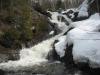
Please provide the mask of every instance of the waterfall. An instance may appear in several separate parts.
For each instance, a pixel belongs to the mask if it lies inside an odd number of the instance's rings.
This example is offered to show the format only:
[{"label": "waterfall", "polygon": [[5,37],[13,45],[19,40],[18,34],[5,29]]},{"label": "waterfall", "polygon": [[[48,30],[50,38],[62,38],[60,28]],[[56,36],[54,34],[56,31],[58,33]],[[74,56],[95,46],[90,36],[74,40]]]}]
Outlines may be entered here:
[{"label": "waterfall", "polygon": [[49,51],[52,50],[52,45],[55,39],[56,39],[64,33],[62,33],[50,39],[44,41],[38,44],[33,47],[29,48],[25,48],[20,51],[20,59],[16,61],[9,61],[5,63],[1,63],[0,65],[0,69],[2,69],[7,71],[8,69],[8,71],[11,70],[18,70],[26,67],[30,67],[36,65],[40,65],[40,63],[49,61],[46,59],[46,55],[47,56]]},{"label": "waterfall", "polygon": [[[51,19],[49,19],[53,24],[54,22],[56,26],[57,24],[57,26],[62,32],[59,34],[49,39],[45,40],[34,46],[30,48],[24,48],[21,50],[20,51],[20,59],[15,61],[9,61],[4,63],[0,63],[0,69],[7,71],[15,71],[24,69],[29,68],[35,65],[41,65],[43,63],[47,63],[48,62],[48,58],[47,60],[46,58],[49,52],[53,49],[53,45],[54,41],[64,34],[68,29],[68,25],[66,25],[66,23],[61,21],[62,20],[61,17],[64,17],[64,19],[71,23],[72,22],[67,16],[63,15],[63,12],[62,14],[57,12],[50,12],[52,16],[51,15]],[[73,3],[74,5],[73,0],[67,0],[71,2],[72,5]],[[58,19],[58,16],[60,16],[60,22]]]},{"label": "waterfall", "polygon": [[60,23],[57,19],[58,13],[54,12],[51,12],[52,16],[51,22],[53,23],[57,23],[59,29],[63,30],[62,31],[61,33],[49,39],[45,40],[34,46],[30,48],[24,48],[21,50],[20,51],[20,59],[15,61],[9,61],[4,63],[0,63],[0,69],[7,71],[15,71],[23,69],[25,69],[25,67],[31,67],[35,65],[41,65],[41,63],[45,62],[45,63],[49,61],[46,59],[46,58],[49,52],[52,50],[54,41],[61,36],[67,31],[67,26],[65,25],[66,24],[60,21]]}]

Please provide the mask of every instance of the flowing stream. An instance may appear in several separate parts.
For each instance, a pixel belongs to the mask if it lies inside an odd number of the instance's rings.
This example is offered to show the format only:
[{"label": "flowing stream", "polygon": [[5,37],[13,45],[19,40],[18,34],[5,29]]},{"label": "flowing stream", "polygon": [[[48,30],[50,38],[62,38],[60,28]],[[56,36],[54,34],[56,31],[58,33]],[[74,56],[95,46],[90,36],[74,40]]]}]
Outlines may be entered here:
[{"label": "flowing stream", "polygon": [[[34,46],[30,48],[24,48],[21,50],[20,51],[20,59],[15,61],[11,61],[11,60],[7,62],[1,63],[0,64],[0,69],[7,72],[4,73],[6,74],[2,74],[3,75],[66,75],[69,73],[65,73],[65,68],[64,64],[57,61],[51,62],[50,63],[48,59],[47,58],[48,54],[52,49],[53,51],[53,45],[54,41],[58,39],[61,36],[67,31],[68,31],[68,25],[63,21],[62,20],[62,15],[64,19],[65,18],[68,22],[73,22],[65,16],[64,16],[61,14],[57,12],[50,12],[52,16],[51,15],[51,19],[48,19],[53,23],[57,23],[55,24],[61,31],[62,32],[57,35],[52,37],[52,38],[45,40]],[[76,73],[77,74],[72,74],[75,75],[79,75],[80,72],[78,70],[78,74]],[[58,16],[60,16],[60,20],[58,20]],[[2,75],[1,74],[1,72],[2,72],[1,70],[0,73],[0,75]],[[70,1],[73,2],[72,0]]]},{"label": "flowing stream", "polygon": [[[42,71],[43,73],[47,74],[45,73],[52,75],[61,75],[63,72],[65,68],[63,64],[59,62],[51,62],[51,64],[47,58],[48,54],[52,49],[53,51],[53,44],[55,40],[64,34],[67,30],[68,29],[65,23],[57,20],[57,16],[60,15],[56,12],[54,12],[53,14],[52,12],[52,17],[51,22],[54,23],[56,22],[59,29],[63,31],[62,32],[55,36],[49,39],[45,40],[34,46],[30,48],[22,48],[24,49],[20,50],[20,52],[19,56],[20,54],[20,59],[15,61],[10,60],[10,61],[2,63],[0,63],[0,69],[7,72],[6,75],[32,75],[30,74],[34,75],[33,74],[34,71],[37,75],[40,71],[40,75]],[[54,72],[51,71],[54,70],[55,72],[54,74],[50,74]],[[57,69],[60,67],[62,70]],[[32,72],[27,72],[27,71],[31,71]]]}]

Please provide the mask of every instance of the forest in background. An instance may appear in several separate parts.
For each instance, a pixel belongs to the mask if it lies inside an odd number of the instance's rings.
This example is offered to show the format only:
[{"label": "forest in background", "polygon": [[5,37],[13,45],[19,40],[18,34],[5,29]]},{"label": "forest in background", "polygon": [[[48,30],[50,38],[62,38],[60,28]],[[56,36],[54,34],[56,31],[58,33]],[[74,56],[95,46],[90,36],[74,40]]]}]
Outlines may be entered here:
[{"label": "forest in background", "polygon": [[[17,49],[22,48],[22,45],[28,46],[28,44],[31,45],[28,43],[32,42],[34,43],[38,42],[37,40],[43,39],[44,36],[46,36],[46,33],[47,35],[50,29],[47,19],[47,17],[35,10],[33,8],[34,5],[32,4],[37,4],[36,8],[41,7],[40,9],[47,11],[47,10],[52,11],[59,11],[63,9],[65,9],[63,10],[70,8],[77,7],[84,1],[82,0],[0,0],[0,45],[1,49],[0,47],[1,51],[3,47],[3,51],[5,48],[9,49],[7,48],[13,49]],[[94,8],[90,11],[98,9],[97,8],[97,6],[94,6],[92,4],[92,8]],[[95,3],[93,4],[95,5]]]},{"label": "forest in background", "polygon": [[[46,21],[45,22],[45,18],[42,15],[38,13],[34,10],[32,9],[32,5],[31,0],[0,0],[0,45],[6,48],[12,48],[16,49],[17,48],[21,48],[21,44],[25,44],[30,41],[36,36],[43,34],[43,32],[47,32],[47,27],[48,29],[47,25],[48,25]],[[33,33],[32,29],[32,27],[33,29],[35,25],[36,29]]]}]

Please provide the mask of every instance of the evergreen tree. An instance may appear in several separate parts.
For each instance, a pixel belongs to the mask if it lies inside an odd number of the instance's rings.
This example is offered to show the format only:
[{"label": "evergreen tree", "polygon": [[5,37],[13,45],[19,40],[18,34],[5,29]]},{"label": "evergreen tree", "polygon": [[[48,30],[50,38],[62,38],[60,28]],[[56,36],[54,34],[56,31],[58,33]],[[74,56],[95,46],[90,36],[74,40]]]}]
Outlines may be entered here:
[{"label": "evergreen tree", "polygon": [[[32,29],[32,13],[31,4],[31,0],[0,0],[1,8],[0,14],[1,12],[0,16],[0,20],[4,22],[6,24],[4,25],[9,25],[9,28],[8,29],[5,27],[6,28],[3,35],[1,36],[5,36],[13,39],[16,41],[16,40],[21,41],[24,43],[26,41],[32,40],[33,35],[32,32],[31,27]],[[5,11],[6,13],[6,14],[4,13]]]}]

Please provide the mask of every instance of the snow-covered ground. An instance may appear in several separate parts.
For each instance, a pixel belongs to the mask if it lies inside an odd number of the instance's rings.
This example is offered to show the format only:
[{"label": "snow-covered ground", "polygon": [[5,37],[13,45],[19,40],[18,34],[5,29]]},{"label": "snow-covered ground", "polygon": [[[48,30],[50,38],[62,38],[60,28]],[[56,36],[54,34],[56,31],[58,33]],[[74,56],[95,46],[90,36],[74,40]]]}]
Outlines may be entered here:
[{"label": "snow-covered ground", "polygon": [[67,41],[67,37],[65,36],[60,36],[62,37],[58,38],[58,42],[56,43],[55,43],[54,47],[55,45],[55,49],[57,53],[60,57],[63,57],[65,54],[66,47]]}]

